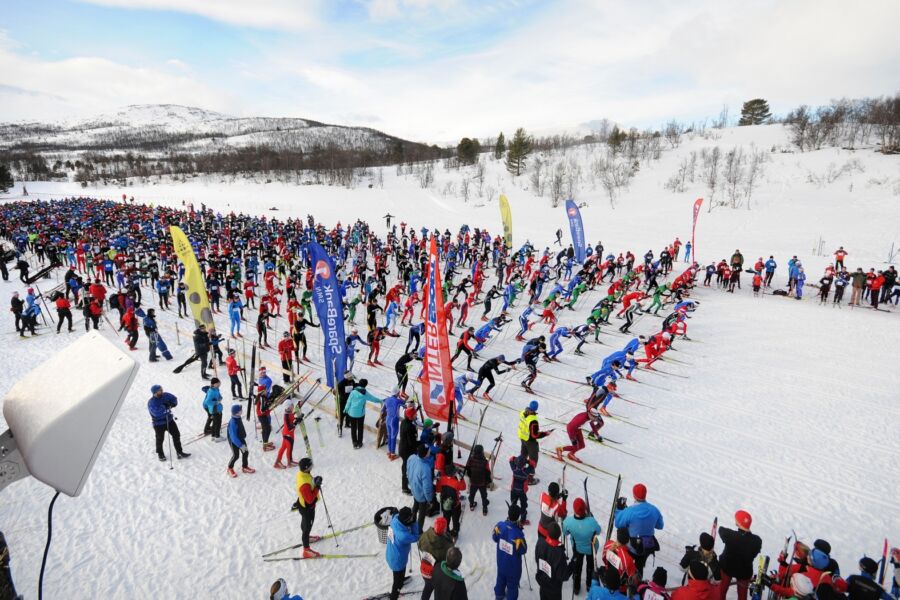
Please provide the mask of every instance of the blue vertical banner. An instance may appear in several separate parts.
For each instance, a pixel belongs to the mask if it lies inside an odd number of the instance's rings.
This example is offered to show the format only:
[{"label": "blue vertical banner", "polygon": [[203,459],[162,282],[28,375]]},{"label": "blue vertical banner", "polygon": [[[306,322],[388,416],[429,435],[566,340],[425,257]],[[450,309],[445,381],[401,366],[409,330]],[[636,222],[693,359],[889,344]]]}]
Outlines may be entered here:
[{"label": "blue vertical banner", "polygon": [[576,261],[580,264],[584,262],[586,258],[586,245],[583,224],[579,208],[571,198],[566,201],[566,213],[568,218],[575,256]]},{"label": "blue vertical banner", "polygon": [[323,356],[328,386],[332,387],[343,378],[346,365],[346,341],[343,317],[343,307],[338,283],[336,278],[334,263],[322,246],[315,242],[309,242],[307,246],[314,275],[312,297],[323,335]]}]

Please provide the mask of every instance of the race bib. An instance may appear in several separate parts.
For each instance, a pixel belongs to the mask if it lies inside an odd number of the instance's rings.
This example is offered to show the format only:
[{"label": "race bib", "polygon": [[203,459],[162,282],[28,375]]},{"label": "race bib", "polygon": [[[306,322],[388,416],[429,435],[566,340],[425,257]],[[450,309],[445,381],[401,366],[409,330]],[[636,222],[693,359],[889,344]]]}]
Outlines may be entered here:
[{"label": "race bib", "polygon": [[621,560],[616,552],[610,551],[606,553],[606,561],[617,570],[621,572]]},{"label": "race bib", "polygon": [[503,552],[509,555],[514,555],[514,548],[512,544],[506,540],[500,539],[498,545],[499,543],[499,549]]},{"label": "race bib", "polygon": [[540,571],[544,572],[547,576],[552,578],[552,569],[550,565],[544,559],[538,559],[538,567]]},{"label": "race bib", "polygon": [[392,527],[388,529],[388,531],[387,538],[392,542],[396,541],[395,540],[394,531]]}]

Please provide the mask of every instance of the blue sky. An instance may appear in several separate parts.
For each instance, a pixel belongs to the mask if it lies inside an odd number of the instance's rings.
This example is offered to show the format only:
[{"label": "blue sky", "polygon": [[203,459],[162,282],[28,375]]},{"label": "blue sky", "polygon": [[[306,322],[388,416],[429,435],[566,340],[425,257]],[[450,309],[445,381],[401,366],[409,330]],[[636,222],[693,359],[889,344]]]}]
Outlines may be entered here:
[{"label": "blue sky", "polygon": [[240,115],[299,116],[323,121],[370,126],[420,141],[445,142],[466,135],[485,136],[520,126],[539,131],[575,127],[580,123],[605,117],[627,125],[654,126],[673,118],[692,120],[715,116],[725,102],[736,112],[742,100],[758,96],[769,98],[775,111],[839,97],[896,93],[900,46],[895,41],[895,26],[900,20],[900,4],[891,0],[870,0],[852,9],[835,0],[762,0],[752,3],[735,0],[629,0],[493,0],[478,2],[457,0],[46,0],[7,3],[0,22],[0,120],[51,119],[90,115],[137,103],[179,103]]}]

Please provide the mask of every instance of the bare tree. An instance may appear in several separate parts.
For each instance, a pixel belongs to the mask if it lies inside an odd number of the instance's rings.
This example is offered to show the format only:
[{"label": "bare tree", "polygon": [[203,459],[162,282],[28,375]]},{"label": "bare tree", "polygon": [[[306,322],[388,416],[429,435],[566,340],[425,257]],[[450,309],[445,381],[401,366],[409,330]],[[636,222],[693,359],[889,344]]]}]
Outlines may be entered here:
[{"label": "bare tree", "polygon": [[719,167],[721,160],[721,150],[717,145],[710,151],[704,149],[701,155],[703,159],[702,176],[706,184],[709,191],[708,200],[708,212],[711,212],[716,204],[715,195],[718,183]]},{"label": "bare tree", "polygon": [[460,183],[459,190],[464,202],[468,202],[470,195],[470,181],[468,177],[464,177]]},{"label": "bare tree", "polygon": [[751,154],[747,168],[746,175],[744,179],[744,192],[747,204],[747,209],[751,210],[751,200],[752,194],[759,180],[763,176],[764,170],[763,163],[767,160],[768,156],[763,150],[754,150]]},{"label": "bare tree", "polygon": [[671,120],[665,125],[664,134],[666,140],[673,149],[678,147],[681,142],[681,138],[684,128],[680,123],[675,120]]},{"label": "bare tree", "polygon": [[551,201],[553,208],[558,207],[560,201],[564,193],[564,185],[566,174],[565,164],[561,161],[556,163],[550,176],[550,181],[549,186]]},{"label": "bare tree", "polygon": [[741,147],[735,147],[725,153],[723,168],[723,177],[725,181],[730,206],[733,210],[739,208],[742,203],[742,199],[738,189],[743,180],[744,174],[743,166],[744,160],[743,151]]}]

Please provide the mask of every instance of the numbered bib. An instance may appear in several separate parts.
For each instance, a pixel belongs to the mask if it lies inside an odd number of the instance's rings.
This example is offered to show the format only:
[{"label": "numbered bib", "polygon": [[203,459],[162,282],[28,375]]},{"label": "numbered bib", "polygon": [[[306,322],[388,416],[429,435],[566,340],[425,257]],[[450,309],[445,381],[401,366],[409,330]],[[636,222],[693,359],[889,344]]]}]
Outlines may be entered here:
[{"label": "numbered bib", "polygon": [[621,572],[621,560],[616,552],[610,551],[606,553],[606,558],[607,562],[617,570]]},{"label": "numbered bib", "polygon": [[552,578],[552,569],[550,565],[544,559],[538,559],[538,567],[540,571],[544,572],[547,576]]},{"label": "numbered bib", "polygon": [[499,549],[503,552],[509,555],[513,555],[514,551],[513,545],[509,542],[505,540],[501,539],[499,542]]}]

